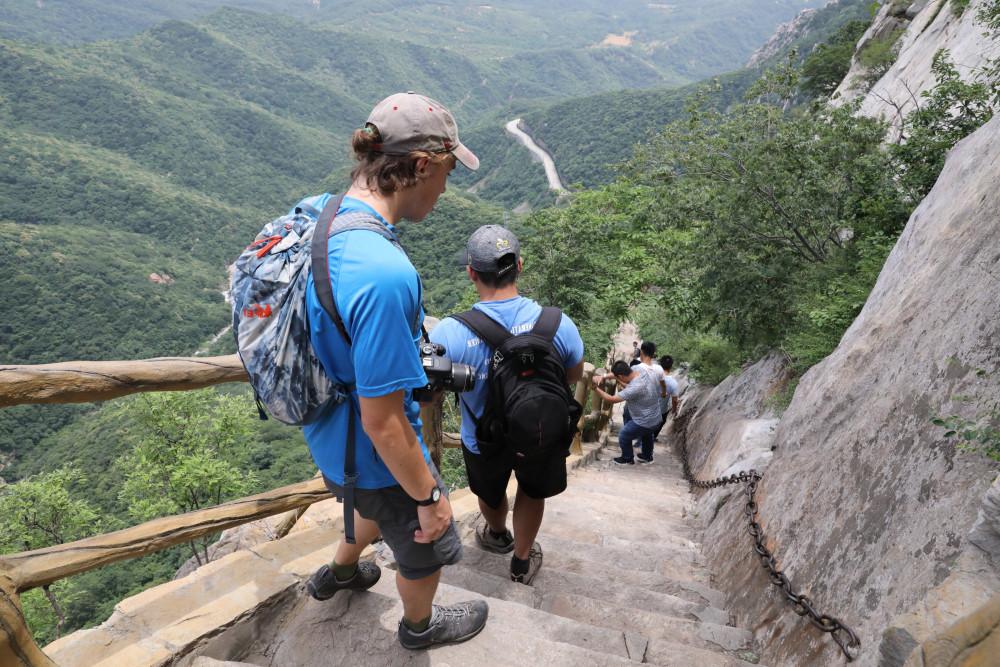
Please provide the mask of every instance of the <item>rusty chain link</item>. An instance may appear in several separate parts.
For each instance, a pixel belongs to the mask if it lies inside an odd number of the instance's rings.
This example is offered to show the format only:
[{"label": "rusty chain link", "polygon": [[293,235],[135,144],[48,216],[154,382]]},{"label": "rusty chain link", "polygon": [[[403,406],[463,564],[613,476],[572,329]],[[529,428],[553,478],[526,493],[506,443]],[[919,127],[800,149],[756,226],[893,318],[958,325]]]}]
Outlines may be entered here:
[{"label": "rusty chain link", "polygon": [[811,624],[820,630],[829,633],[845,655],[847,662],[852,662],[857,657],[861,642],[854,631],[836,618],[817,612],[812,605],[812,600],[805,595],[796,593],[789,579],[777,566],[775,557],[765,544],[765,536],[763,530],[757,520],[758,506],[755,500],[756,489],[763,475],[753,469],[710,480],[698,480],[692,475],[688,459],[686,443],[682,443],[680,450],[684,477],[693,486],[704,489],[710,489],[732,484],[743,483],[746,496],[744,511],[748,520],[748,532],[754,540],[754,549],[760,560],[762,567],[767,570],[771,583],[781,589],[797,615],[807,618]]}]

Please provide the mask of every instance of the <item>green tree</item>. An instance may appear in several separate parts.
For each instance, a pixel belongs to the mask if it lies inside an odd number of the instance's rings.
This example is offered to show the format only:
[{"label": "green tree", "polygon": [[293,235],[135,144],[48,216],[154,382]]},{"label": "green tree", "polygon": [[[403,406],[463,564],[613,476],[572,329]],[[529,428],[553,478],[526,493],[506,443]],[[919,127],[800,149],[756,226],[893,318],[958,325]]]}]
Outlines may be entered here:
[{"label": "green tree", "polygon": [[[76,469],[69,466],[58,470],[26,478],[14,484],[0,487],[0,552],[5,553],[34,550],[82,538],[99,531],[102,523],[100,515],[86,500],[80,499],[74,489],[85,488],[86,478]],[[66,619],[62,605],[77,592],[72,580],[64,580],[42,587],[45,599],[35,589],[22,596],[26,618],[37,640],[46,643],[60,636]]]},{"label": "green tree", "polygon": [[[137,425],[132,450],[120,458],[118,464],[124,475],[124,482],[119,497],[134,520],[143,521],[162,516],[183,513],[215,505],[250,492],[257,486],[257,475],[248,468],[252,407],[244,396],[226,396],[211,390],[146,394],[123,404],[120,409],[128,413],[129,420]],[[191,549],[199,565],[210,561],[208,549],[213,535],[191,542]]]},{"label": "green tree", "polygon": [[802,65],[802,76],[801,91],[809,98],[832,95],[849,71],[856,43],[867,28],[870,22],[855,19],[843,25],[828,41],[818,45],[805,59]]},{"label": "green tree", "polygon": [[853,247],[860,239],[876,233],[898,234],[909,211],[892,178],[893,162],[881,147],[886,125],[877,120],[855,117],[853,108],[793,107],[799,75],[787,64],[770,72],[751,88],[746,101],[722,113],[694,99],[687,119],[670,125],[651,142],[639,148],[628,169],[631,178],[663,192],[661,222],[687,230],[690,240],[680,253],[674,253],[669,274],[686,276],[688,288],[679,292],[695,311],[688,324],[706,333],[719,333],[749,355],[781,345],[797,315],[796,296],[807,283],[830,280],[830,270],[817,268],[856,254]]},{"label": "green tree", "polygon": [[893,146],[893,153],[898,161],[901,182],[916,203],[931,190],[943,166],[947,151],[959,141],[970,134],[993,116],[992,100],[1000,78],[988,69],[970,82],[962,80],[947,50],[942,49],[935,54],[932,64],[936,85],[923,93],[920,107],[907,115],[903,123],[900,142]]}]

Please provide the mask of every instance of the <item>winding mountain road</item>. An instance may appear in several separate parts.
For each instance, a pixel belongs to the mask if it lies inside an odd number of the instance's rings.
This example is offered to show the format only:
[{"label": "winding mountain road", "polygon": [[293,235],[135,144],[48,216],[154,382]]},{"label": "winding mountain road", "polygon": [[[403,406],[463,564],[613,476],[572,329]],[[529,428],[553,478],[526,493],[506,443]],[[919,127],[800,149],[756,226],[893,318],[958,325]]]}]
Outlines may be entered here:
[{"label": "winding mountain road", "polygon": [[535,142],[532,137],[525,132],[521,128],[522,119],[518,118],[510,121],[505,125],[506,131],[512,135],[542,161],[550,189],[559,192],[565,192],[553,159],[549,153]]}]

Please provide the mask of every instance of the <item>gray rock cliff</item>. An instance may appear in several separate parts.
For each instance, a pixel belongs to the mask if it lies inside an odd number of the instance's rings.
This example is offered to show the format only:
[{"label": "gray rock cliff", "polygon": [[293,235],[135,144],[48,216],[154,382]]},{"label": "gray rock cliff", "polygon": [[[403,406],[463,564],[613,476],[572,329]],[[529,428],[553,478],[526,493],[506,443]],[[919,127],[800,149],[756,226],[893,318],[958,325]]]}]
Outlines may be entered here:
[{"label": "gray rock cliff", "polygon": [[[774,434],[775,449],[758,494],[761,522],[780,565],[800,590],[809,594],[819,611],[841,618],[858,632],[864,645],[860,665],[901,665],[917,645],[1000,592],[997,552],[1000,523],[996,462],[976,453],[959,450],[930,419],[955,412],[970,417],[1000,393],[1000,152],[1000,120],[998,116],[953,148],[935,188],[916,209],[886,263],[862,312],[829,357],[805,373]],[[794,613],[761,570],[747,537],[742,504],[716,496],[703,542],[717,547],[708,555],[745,626],[752,627],[765,648],[762,662],[769,665],[843,664],[836,645]],[[739,446],[722,453],[716,433],[733,421],[730,414],[711,426],[706,400],[691,421],[686,440],[703,476],[719,473],[738,458]],[[749,406],[759,405],[775,376],[763,373]],[[962,394],[973,398],[971,403],[954,400]]]},{"label": "gray rock cliff", "polygon": [[984,35],[985,28],[976,20],[977,11],[987,0],[971,0],[968,7],[959,15],[952,11],[949,0],[917,0],[911,4],[892,2],[884,2],[871,26],[859,41],[857,51],[861,51],[871,40],[885,39],[896,30],[904,30],[897,43],[898,55],[888,71],[868,90],[861,82],[867,72],[856,57],[848,74],[833,95],[833,104],[842,104],[862,97],[860,113],[872,117],[883,117],[897,127],[901,118],[921,104],[921,94],[934,86],[935,81],[931,66],[935,54],[941,49],[948,49],[962,79],[972,78],[990,59],[1000,56],[1000,43]]}]

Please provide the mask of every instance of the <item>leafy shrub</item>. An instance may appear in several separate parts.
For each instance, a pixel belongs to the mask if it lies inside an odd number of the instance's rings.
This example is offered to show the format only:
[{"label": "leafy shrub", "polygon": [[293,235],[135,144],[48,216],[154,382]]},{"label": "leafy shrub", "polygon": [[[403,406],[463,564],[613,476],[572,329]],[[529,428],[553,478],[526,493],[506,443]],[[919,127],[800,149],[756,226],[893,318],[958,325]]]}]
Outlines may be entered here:
[{"label": "leafy shrub", "polygon": [[[972,416],[957,414],[935,417],[930,421],[944,430],[943,437],[957,442],[959,448],[971,452],[982,454],[995,461],[1000,462],[1000,400],[996,397],[995,388],[981,387],[975,394],[952,397],[952,400],[967,406],[969,410],[974,411]],[[984,369],[976,369],[975,376],[981,382],[990,380],[995,376]]]},{"label": "leafy shrub", "polygon": [[907,116],[902,127],[902,141],[892,147],[893,154],[898,162],[901,182],[915,202],[923,198],[933,186],[943,166],[947,151],[959,141],[970,134],[992,117],[991,97],[997,94],[995,87],[997,80],[988,75],[974,81],[963,81],[951,60],[948,51],[942,49],[935,54],[931,67],[936,79],[935,87],[921,94],[921,106]]}]

